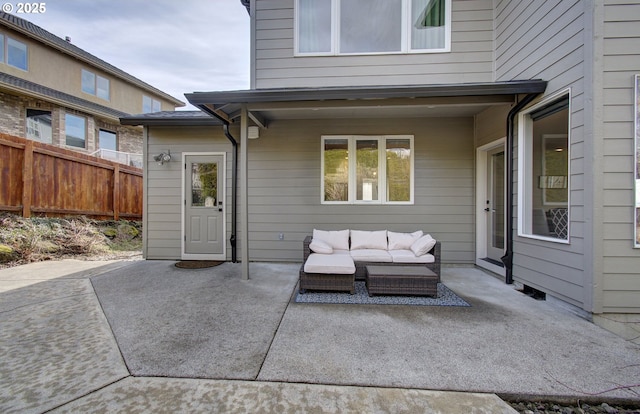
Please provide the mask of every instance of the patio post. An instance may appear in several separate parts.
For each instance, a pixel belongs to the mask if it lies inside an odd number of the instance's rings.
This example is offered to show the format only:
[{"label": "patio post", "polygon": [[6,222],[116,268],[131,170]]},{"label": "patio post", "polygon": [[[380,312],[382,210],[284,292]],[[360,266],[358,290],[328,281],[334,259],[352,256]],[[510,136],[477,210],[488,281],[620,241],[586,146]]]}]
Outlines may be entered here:
[{"label": "patio post", "polygon": [[241,259],[242,279],[247,281],[250,277],[249,272],[249,254],[248,239],[249,235],[248,228],[248,150],[248,114],[246,105],[242,105],[241,110],[240,139],[240,187],[239,185],[240,193],[240,237]]}]

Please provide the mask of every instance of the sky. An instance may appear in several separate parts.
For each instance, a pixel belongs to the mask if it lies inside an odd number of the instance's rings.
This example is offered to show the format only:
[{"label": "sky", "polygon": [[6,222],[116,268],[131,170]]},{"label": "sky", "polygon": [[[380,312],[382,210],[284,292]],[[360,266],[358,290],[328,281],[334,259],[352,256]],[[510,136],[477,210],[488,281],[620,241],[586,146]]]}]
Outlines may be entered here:
[{"label": "sky", "polygon": [[46,10],[43,14],[15,14],[21,18],[27,20],[62,38],[69,36],[73,44],[128,73],[184,102],[188,105],[177,110],[191,110],[196,109],[189,105],[183,94],[198,91],[214,91],[248,89],[250,56],[249,15],[239,0],[45,0]]}]

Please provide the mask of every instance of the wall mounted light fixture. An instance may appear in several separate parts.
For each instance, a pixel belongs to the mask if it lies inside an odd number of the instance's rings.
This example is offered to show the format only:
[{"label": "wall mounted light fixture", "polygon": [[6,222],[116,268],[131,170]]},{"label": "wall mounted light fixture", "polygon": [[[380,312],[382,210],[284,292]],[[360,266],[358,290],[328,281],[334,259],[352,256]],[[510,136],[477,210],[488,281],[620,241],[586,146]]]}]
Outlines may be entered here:
[{"label": "wall mounted light fixture", "polygon": [[156,162],[160,165],[162,165],[166,162],[170,162],[171,158],[170,150],[167,150],[167,152],[163,152],[153,157]]}]

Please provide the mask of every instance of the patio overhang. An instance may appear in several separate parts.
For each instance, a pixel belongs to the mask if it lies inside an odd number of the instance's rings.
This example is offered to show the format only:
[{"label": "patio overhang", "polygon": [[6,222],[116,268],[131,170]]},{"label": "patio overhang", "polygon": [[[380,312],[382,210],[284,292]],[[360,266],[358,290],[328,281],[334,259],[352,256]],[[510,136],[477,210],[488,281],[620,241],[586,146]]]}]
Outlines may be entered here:
[{"label": "patio overhang", "polygon": [[411,117],[472,116],[489,106],[514,103],[516,96],[523,94],[536,94],[544,92],[547,82],[540,80],[518,80],[501,82],[444,84],[424,85],[336,87],[310,88],[255,89],[247,90],[203,92],[196,92],[185,95],[189,102],[209,114],[229,123],[236,122],[240,116],[242,106],[247,109],[249,117],[254,124],[264,128],[271,120],[280,119],[343,118],[388,118]]},{"label": "patio overhang", "polygon": [[242,227],[240,231],[241,257],[243,279],[249,279],[248,206],[248,131],[250,123],[266,129],[271,121],[290,119],[386,119],[430,117],[473,117],[491,106],[500,105],[512,106],[518,102],[520,96],[533,97],[543,93],[548,83],[542,80],[516,80],[503,82],[471,83],[424,85],[303,88],[261,89],[209,92],[196,92],[184,95],[190,103],[223,123],[226,131],[230,124],[238,122],[240,129],[240,152],[238,169],[234,168],[234,174],[241,176],[239,192]]}]

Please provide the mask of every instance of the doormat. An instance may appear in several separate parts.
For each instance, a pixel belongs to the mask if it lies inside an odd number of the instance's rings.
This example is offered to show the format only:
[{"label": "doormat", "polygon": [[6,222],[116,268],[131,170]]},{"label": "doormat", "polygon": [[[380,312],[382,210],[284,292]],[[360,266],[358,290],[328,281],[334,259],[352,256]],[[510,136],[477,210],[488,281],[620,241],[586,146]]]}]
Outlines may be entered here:
[{"label": "doormat", "polygon": [[366,288],[365,282],[358,280],[355,284],[355,293],[352,295],[347,292],[330,292],[308,291],[302,294],[298,291],[294,302],[301,303],[347,304],[407,305],[428,306],[451,306],[470,307],[471,305],[448,288],[442,283],[438,283],[437,288],[437,297],[422,296],[390,295],[378,295],[370,297]]},{"label": "doormat", "polygon": [[199,260],[198,260],[187,260],[183,261],[180,261],[174,264],[176,267],[184,269],[198,269],[214,267],[224,263],[224,261]]}]

